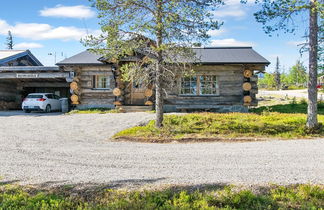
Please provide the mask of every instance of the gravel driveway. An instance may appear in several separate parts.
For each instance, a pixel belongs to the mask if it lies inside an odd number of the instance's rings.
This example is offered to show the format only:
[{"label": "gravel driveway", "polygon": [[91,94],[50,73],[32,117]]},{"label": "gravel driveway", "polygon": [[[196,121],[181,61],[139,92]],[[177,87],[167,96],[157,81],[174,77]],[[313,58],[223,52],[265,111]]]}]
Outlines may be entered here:
[{"label": "gravel driveway", "polygon": [[[307,89],[302,89],[298,90],[278,90],[280,91],[274,90],[259,90],[258,96],[267,96],[276,95],[284,97],[287,96],[290,98],[296,97],[297,98],[303,98],[307,99],[308,98],[308,94]],[[318,92],[318,99],[324,99],[324,95],[322,92]]]},{"label": "gravel driveway", "polygon": [[64,115],[45,115],[41,114],[27,115],[5,114],[0,112],[0,178],[0,183],[16,181],[22,184],[80,184],[85,183],[104,184],[117,187],[131,187],[149,184],[186,184],[190,185],[220,183],[249,184],[283,183],[324,183],[324,140],[267,141],[263,142],[229,143],[155,144],[120,142],[109,142],[109,137],[121,129],[152,119],[154,115],[146,113]]}]

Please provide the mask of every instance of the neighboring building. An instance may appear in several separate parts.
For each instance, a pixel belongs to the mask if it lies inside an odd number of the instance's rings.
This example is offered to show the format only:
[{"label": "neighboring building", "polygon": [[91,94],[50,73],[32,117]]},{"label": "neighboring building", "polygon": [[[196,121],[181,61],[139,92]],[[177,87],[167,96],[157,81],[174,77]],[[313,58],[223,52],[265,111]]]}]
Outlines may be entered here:
[{"label": "neighboring building", "polygon": [[[266,66],[270,64],[267,60],[256,52],[250,47],[213,47],[209,48],[195,48],[194,50],[200,62],[195,69],[196,75],[189,78],[176,78],[176,86],[169,91],[165,100],[165,111],[172,111],[199,110],[206,110],[222,112],[243,112],[247,111],[247,106],[252,106],[257,105],[256,95],[258,91],[257,82],[258,77],[255,73],[264,71]],[[118,67],[111,63],[104,60],[101,56],[85,51],[60,62],[56,64],[66,71],[73,71],[75,74],[74,81],[71,86],[74,92],[71,98],[75,105],[80,109],[89,108],[112,108],[125,105],[136,106],[152,105],[154,103],[153,86],[149,87],[142,87],[123,82],[116,73]]]},{"label": "neighboring building", "polygon": [[28,50],[0,50],[0,66],[43,66],[41,62]]},{"label": "neighboring building", "polygon": [[23,98],[29,93],[38,92],[52,92],[64,97],[70,97],[68,81],[70,77],[70,72],[64,71],[58,67],[44,67],[41,63],[29,50],[0,50],[0,110],[19,109]]}]

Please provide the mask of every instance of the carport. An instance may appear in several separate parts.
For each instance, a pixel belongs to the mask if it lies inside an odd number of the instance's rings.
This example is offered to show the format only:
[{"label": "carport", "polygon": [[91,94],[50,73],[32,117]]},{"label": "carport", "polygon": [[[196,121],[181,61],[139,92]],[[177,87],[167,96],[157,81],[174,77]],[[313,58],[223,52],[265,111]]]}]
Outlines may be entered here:
[{"label": "carport", "polygon": [[19,109],[23,98],[30,93],[36,93],[34,92],[45,93],[54,93],[62,97],[70,97],[69,83],[73,77],[73,72],[64,71],[64,70],[58,67],[32,66],[9,66],[5,67],[0,67],[0,110],[7,109]]}]

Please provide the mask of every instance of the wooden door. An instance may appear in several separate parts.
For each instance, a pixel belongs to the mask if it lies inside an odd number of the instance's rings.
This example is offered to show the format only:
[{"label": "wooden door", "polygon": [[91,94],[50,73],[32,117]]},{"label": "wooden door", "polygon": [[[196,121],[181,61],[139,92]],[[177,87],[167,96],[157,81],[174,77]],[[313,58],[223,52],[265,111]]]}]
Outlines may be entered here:
[{"label": "wooden door", "polygon": [[144,105],[145,103],[145,94],[144,94],[146,87],[145,89],[144,85],[140,85],[142,84],[136,85],[138,84],[133,83],[131,93],[131,105]]}]

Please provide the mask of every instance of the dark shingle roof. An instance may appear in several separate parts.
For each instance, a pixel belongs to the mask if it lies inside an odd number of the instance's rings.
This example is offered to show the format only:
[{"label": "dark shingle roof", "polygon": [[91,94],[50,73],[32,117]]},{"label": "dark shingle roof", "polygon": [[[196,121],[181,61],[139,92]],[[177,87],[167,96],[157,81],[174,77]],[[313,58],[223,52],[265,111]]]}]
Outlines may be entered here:
[{"label": "dark shingle roof", "polygon": [[[250,47],[206,47],[204,48],[195,48],[193,49],[196,54],[198,59],[197,59],[199,63],[206,64],[263,64],[267,65],[271,63],[255,51]],[[102,61],[99,61],[102,56],[92,53],[88,51],[85,51],[66,59],[56,64],[59,65],[84,65],[88,64],[103,65]]]},{"label": "dark shingle roof", "polygon": [[102,57],[100,55],[93,53],[87,50],[85,51],[84,51],[71,57],[65,59],[56,64],[57,65],[102,65],[104,64],[100,61],[98,60]]},{"label": "dark shingle roof", "polygon": [[28,56],[33,62],[35,66],[43,66],[41,62],[28,50],[0,50],[0,65],[1,65],[5,64],[9,62],[25,56]]},{"label": "dark shingle roof", "polygon": [[198,60],[202,63],[209,64],[207,63],[214,64],[265,64],[267,65],[271,63],[255,51],[250,47],[207,47],[205,48],[194,48],[194,52],[196,53]]}]

